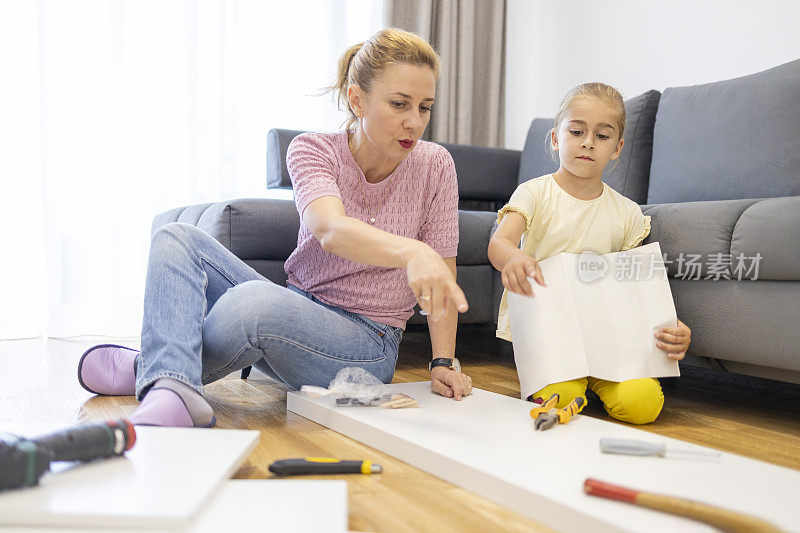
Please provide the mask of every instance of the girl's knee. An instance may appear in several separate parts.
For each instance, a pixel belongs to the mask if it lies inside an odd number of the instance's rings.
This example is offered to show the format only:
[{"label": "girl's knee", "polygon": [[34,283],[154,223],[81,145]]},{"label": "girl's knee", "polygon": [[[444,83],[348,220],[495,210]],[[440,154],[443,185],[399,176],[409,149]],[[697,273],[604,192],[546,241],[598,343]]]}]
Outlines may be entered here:
[{"label": "girl's knee", "polygon": [[605,407],[607,412],[613,417],[622,421],[638,425],[647,424],[655,421],[663,408],[664,398],[660,385],[657,380],[649,378],[624,381],[617,385],[613,401],[606,402]]}]

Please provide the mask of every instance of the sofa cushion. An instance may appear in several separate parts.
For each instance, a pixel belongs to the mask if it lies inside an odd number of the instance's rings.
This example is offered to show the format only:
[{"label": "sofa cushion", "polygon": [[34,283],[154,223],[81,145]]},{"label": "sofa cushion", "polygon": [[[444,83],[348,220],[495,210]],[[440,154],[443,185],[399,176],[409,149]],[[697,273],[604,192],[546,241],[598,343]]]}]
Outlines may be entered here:
[{"label": "sofa cushion", "polygon": [[647,195],[652,154],[654,124],[661,94],[657,91],[652,90],[626,101],[626,118],[625,145],[615,168],[611,162],[612,170],[606,172],[603,179],[606,183],[619,192],[639,204],[645,203]]},{"label": "sofa cushion", "polygon": [[518,180],[518,184],[534,178],[555,172],[558,168],[559,164],[551,159],[550,152],[549,132],[553,126],[553,118],[536,118],[532,122],[528,132],[525,144],[522,153],[519,170]]},{"label": "sofa cushion", "polygon": [[656,205],[646,210],[645,214],[652,217],[650,234],[643,243],[659,242],[665,261],[669,275],[689,279],[726,279],[731,277],[731,262],[730,255],[732,235],[736,224],[743,212],[759,200],[730,200],[711,202],[690,202]]},{"label": "sofa cushion", "polygon": [[284,269],[284,261],[280,260],[262,260],[254,259],[252,260],[245,260],[245,263],[254,269],[254,270],[274,283],[283,286],[287,285],[288,276]]},{"label": "sofa cushion", "polygon": [[484,265],[489,264],[488,253],[488,243],[496,217],[496,212],[468,211],[460,210],[459,215],[459,242],[457,254],[457,265]]},{"label": "sofa cushion", "polygon": [[800,328],[796,328],[797,318],[800,314],[800,282],[772,281],[701,280],[697,281],[678,280],[677,286],[672,283],[678,317],[692,329],[692,340],[688,354],[795,371],[800,371],[800,359],[797,355],[797,347],[800,343]]},{"label": "sofa cushion", "polygon": [[647,203],[659,203],[746,198],[758,198],[800,195],[800,151],[796,134],[800,117],[800,59],[756,74],[710,84],[666,89],[661,97],[656,119],[652,161]]},{"label": "sofa cushion", "polygon": [[[653,139],[653,129],[660,96],[660,92],[651,90],[625,102],[626,108],[625,145],[616,165],[612,162],[607,168],[603,178],[607,184],[625,196],[640,204],[645,202],[647,195]],[[521,159],[518,183],[557,171],[559,165],[550,159],[549,132],[552,126],[553,119],[535,119],[530,127]]]},{"label": "sofa cushion", "polygon": [[741,267],[753,268],[753,276],[748,276],[749,279],[785,280],[800,281],[800,240],[797,235],[800,231],[800,197],[777,198],[760,201],[747,208],[739,218],[734,228],[731,245],[732,260],[735,266],[738,257],[748,261]]},{"label": "sofa cushion", "polygon": [[[467,312],[460,314],[458,320],[460,324],[470,323],[475,324],[492,322],[492,301],[490,297],[490,292],[492,285],[492,277],[494,269],[489,265],[463,265],[458,268],[457,281],[466,296],[469,306]],[[414,315],[409,319],[408,324],[427,324],[427,317],[420,314],[418,304],[414,309]]]},{"label": "sofa cushion", "polygon": [[291,188],[292,186],[285,160],[288,147],[293,138],[304,132],[296,130],[272,129],[268,132],[267,139],[267,188]]},{"label": "sofa cushion", "polygon": [[520,156],[520,151],[477,146],[441,143],[453,158],[457,173],[459,196],[461,200],[482,200],[506,202],[514,191],[517,184],[517,177],[519,172]]}]

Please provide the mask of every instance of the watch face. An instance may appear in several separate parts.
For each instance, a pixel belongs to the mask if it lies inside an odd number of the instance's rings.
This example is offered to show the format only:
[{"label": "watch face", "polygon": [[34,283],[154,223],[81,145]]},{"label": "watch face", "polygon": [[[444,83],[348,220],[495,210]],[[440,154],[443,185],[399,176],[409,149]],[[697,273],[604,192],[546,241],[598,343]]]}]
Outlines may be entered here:
[{"label": "watch face", "polygon": [[461,367],[460,363],[458,359],[454,357],[452,361],[452,365],[454,370],[457,372],[461,372]]}]

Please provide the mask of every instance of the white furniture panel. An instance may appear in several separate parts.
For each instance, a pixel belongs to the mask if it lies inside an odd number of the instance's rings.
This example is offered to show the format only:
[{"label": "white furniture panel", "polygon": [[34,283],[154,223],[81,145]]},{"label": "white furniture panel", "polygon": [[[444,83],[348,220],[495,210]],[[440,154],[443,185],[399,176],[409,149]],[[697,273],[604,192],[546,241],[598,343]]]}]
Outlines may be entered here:
[{"label": "white furniture panel", "polygon": [[583,481],[589,477],[633,488],[685,497],[759,516],[789,531],[800,531],[800,472],[724,452],[719,460],[625,456],[600,453],[600,437],[639,439],[681,447],[692,445],[623,425],[579,415],[571,423],[536,432],[530,415],[531,403],[477,389],[460,403],[431,393],[429,382],[394,384],[392,390],[408,394],[420,402],[419,409],[394,409],[334,407],[331,396],[312,398],[296,391],[287,394],[287,409],[489,499],[561,531],[650,531],[713,531],[712,527],[690,520],[584,494]]},{"label": "white furniture panel", "polygon": [[[259,431],[144,427],[136,426],[137,439],[133,448],[124,456],[85,464],[69,463],[55,463],[57,473],[47,473],[41,478],[39,486],[0,493],[0,525],[55,525],[63,527],[163,528],[186,527],[205,503],[236,470],[258,443]],[[31,428],[3,428],[7,431],[28,436],[45,433],[53,427],[38,431]]]},{"label": "white furniture panel", "polygon": [[[342,533],[348,532],[347,482],[337,480],[228,480],[213,498],[185,528],[165,529],[91,528],[90,533],[107,533],[123,531],[127,533],[218,533],[222,531],[274,531],[284,533],[319,532]],[[27,527],[0,527],[1,533],[86,533],[87,528]]]}]

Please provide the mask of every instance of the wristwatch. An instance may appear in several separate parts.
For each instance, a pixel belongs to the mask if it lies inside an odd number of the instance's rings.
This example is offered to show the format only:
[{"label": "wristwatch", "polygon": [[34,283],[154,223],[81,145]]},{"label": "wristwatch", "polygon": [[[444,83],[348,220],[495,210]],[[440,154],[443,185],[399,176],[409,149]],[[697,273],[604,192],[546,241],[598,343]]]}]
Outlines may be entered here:
[{"label": "wristwatch", "polygon": [[451,358],[436,358],[432,360],[429,364],[429,373],[434,367],[441,366],[448,367],[448,368],[457,372],[461,372],[461,366],[459,360],[455,357]]}]

